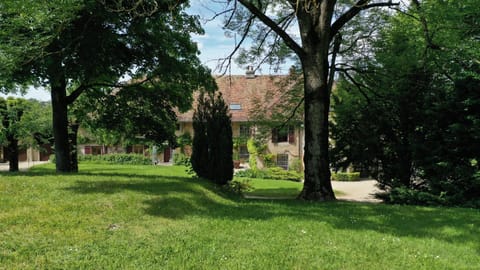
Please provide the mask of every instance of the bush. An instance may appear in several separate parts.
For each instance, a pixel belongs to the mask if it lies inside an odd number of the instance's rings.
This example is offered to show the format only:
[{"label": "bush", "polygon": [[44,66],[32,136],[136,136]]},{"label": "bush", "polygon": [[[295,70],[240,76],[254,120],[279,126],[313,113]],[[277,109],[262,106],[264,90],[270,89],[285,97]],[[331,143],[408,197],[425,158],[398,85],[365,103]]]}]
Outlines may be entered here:
[{"label": "bush", "polygon": [[303,178],[303,175],[294,171],[288,171],[278,167],[274,167],[261,170],[252,170],[250,169],[238,172],[234,175],[238,177],[253,178],[267,179],[278,180],[286,180],[290,181],[301,182]]},{"label": "bush", "polygon": [[268,167],[273,167],[275,164],[276,159],[276,155],[272,154],[264,154],[263,157],[263,162],[265,167],[270,168]]},{"label": "bush", "polygon": [[253,186],[250,184],[250,180],[246,179],[248,180],[242,181],[238,181],[234,180],[229,182],[225,187],[228,191],[239,195],[243,195],[246,192],[253,190]]},{"label": "bush", "polygon": [[332,180],[339,181],[356,181],[360,180],[360,172],[354,172],[352,173],[332,173]]},{"label": "bush", "polygon": [[138,154],[108,154],[104,155],[78,155],[78,162],[92,162],[108,164],[121,164],[142,165],[148,165],[152,164],[152,160],[148,157]]},{"label": "bush", "polygon": [[173,159],[174,165],[178,165],[189,166],[191,165],[190,161],[190,157],[182,153],[175,153],[173,157]]},{"label": "bush", "polygon": [[249,165],[251,169],[256,170],[257,170],[257,160],[258,152],[254,139],[250,138],[247,142],[247,147],[249,155]]},{"label": "bush", "polygon": [[417,190],[404,187],[397,187],[392,189],[389,193],[385,193],[377,194],[376,197],[390,204],[403,204],[410,205],[433,206],[460,206],[474,208],[480,208],[480,199],[465,200],[465,196],[453,193],[450,195],[445,192],[441,192],[440,194],[434,194],[430,191]]}]

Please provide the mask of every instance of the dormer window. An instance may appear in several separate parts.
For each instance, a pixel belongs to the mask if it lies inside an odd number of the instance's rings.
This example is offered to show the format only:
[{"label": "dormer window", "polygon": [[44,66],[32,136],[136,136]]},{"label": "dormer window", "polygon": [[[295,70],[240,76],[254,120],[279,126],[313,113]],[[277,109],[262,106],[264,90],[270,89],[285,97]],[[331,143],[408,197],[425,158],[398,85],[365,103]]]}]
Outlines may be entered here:
[{"label": "dormer window", "polygon": [[242,109],[241,104],[230,104],[230,110],[240,110]]}]

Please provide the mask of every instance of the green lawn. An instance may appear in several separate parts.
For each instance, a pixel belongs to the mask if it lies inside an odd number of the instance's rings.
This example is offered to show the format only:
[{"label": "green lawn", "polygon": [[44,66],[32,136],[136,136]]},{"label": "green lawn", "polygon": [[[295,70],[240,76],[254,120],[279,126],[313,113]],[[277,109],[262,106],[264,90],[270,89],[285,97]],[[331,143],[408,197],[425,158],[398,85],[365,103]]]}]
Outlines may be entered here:
[{"label": "green lawn", "polygon": [[37,167],[30,172],[14,174],[0,173],[0,269],[430,269],[480,269],[480,210],[469,209],[418,207],[343,202],[315,203],[292,200],[248,200],[225,195],[208,183],[189,177],[182,167],[90,165],[81,164],[79,174],[55,175],[52,165]]},{"label": "green lawn", "polygon": [[[291,181],[281,180],[262,179],[240,178],[236,178],[235,180],[244,182],[248,182],[253,189],[245,193],[247,196],[275,198],[295,199],[301,191],[303,186],[303,183]],[[344,194],[339,191],[335,191],[336,196]]]}]

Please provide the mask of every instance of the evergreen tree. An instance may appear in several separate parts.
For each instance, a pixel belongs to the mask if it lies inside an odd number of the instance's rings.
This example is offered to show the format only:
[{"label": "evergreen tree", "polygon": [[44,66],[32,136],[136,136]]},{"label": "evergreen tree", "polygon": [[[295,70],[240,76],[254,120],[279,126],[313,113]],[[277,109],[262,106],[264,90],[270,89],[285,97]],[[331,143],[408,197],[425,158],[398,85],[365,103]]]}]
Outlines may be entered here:
[{"label": "evergreen tree", "polygon": [[199,98],[197,108],[194,114],[194,131],[192,160],[192,167],[199,177],[204,177],[222,186],[232,180],[233,176],[233,144],[231,124],[231,117],[228,112],[228,107],[225,103],[221,95],[208,94],[202,93]]},{"label": "evergreen tree", "polygon": [[[336,167],[347,166],[351,163],[371,173],[379,180],[381,188],[388,192],[384,199],[391,202],[400,203],[458,205],[480,206],[480,167],[478,161],[480,157],[480,97],[479,93],[480,83],[479,47],[474,45],[478,40],[478,16],[478,5],[471,1],[440,3],[434,1],[414,2],[418,3],[407,11],[416,15],[419,19],[402,15],[394,16],[372,45],[373,58],[360,58],[356,68],[365,72],[341,79],[333,104],[335,112],[333,134],[335,145],[333,150]],[[441,25],[464,25],[448,29],[435,26]]]},{"label": "evergreen tree", "polygon": [[202,92],[199,97],[197,101],[197,107],[194,112],[193,119],[193,123],[194,135],[192,145],[192,153],[191,160],[192,168],[199,177],[206,178],[208,177],[208,151],[207,122],[207,116],[209,109],[209,104],[205,96],[205,92]]}]

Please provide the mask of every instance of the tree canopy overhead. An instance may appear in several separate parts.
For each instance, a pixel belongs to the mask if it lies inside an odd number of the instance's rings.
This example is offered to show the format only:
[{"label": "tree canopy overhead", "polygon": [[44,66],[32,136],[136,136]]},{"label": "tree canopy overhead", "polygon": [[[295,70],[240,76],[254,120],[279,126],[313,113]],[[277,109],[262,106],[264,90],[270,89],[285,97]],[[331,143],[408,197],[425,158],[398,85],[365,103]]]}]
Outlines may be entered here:
[{"label": "tree canopy overhead", "polygon": [[[69,154],[67,106],[73,103],[81,94],[94,95],[91,93],[113,94],[135,88],[137,95],[143,95],[141,88],[153,89],[155,96],[168,101],[166,110],[177,107],[181,110],[189,109],[192,99],[192,91],[201,87],[212,88],[214,84],[208,69],[204,68],[198,59],[198,50],[195,43],[190,40],[190,33],[204,33],[196,17],[184,13],[189,1],[160,0],[156,1],[117,1],[81,0],[27,1],[31,3],[8,0],[2,3],[0,19],[0,79],[2,91],[12,91],[19,86],[35,84],[50,88],[52,97],[53,123],[57,171],[69,171]],[[136,98],[130,94],[129,98]]]}]

